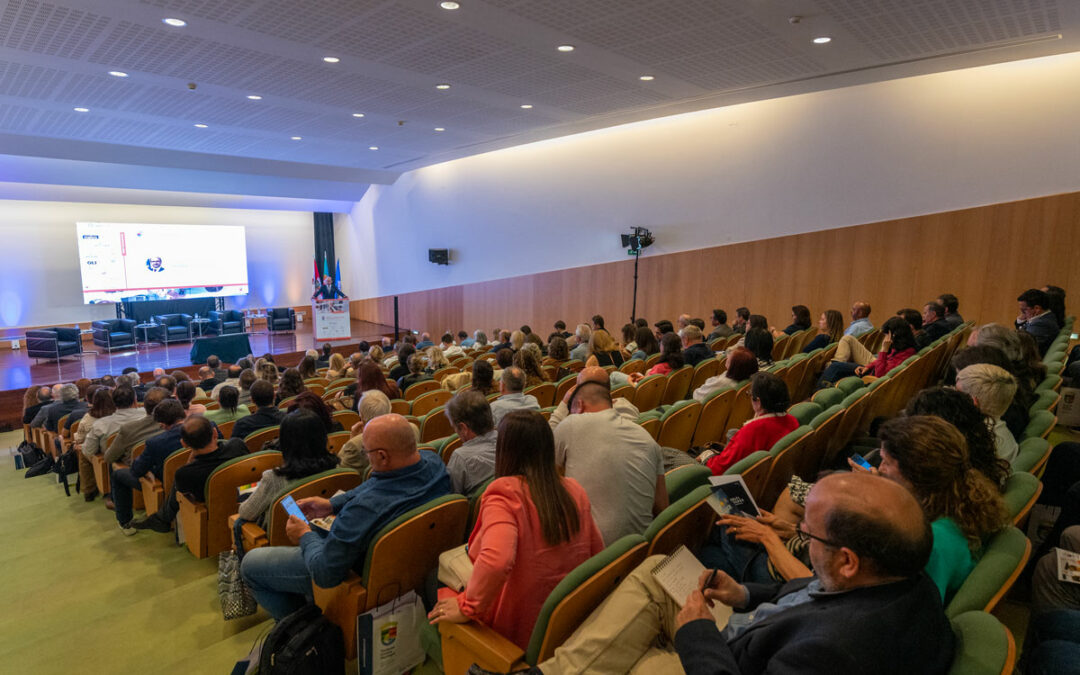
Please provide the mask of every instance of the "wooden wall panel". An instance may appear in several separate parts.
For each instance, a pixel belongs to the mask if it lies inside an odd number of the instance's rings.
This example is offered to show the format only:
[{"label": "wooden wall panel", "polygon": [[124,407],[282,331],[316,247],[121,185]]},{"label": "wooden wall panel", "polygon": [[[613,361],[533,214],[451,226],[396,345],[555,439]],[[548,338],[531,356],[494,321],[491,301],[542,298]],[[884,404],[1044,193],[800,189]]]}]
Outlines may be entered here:
[{"label": "wooden wall panel", "polygon": [[[982,322],[1010,322],[1017,312],[1015,297],[1025,289],[1051,283],[1080,294],[1080,192],[929,215],[656,256],[644,255],[640,261],[637,314],[650,320],[673,319],[684,312],[707,319],[712,307],[722,307],[730,314],[743,304],[781,328],[789,323],[791,304],[807,304],[816,318],[825,309],[837,309],[847,315],[854,300],[870,301],[876,326],[902,307],[916,307],[946,291],[958,295],[962,316]],[[568,329],[600,312],[615,333],[630,316],[634,260],[622,261],[400,295],[401,325],[435,334],[447,329],[516,328],[526,322],[545,339],[556,319],[567,321]],[[393,324],[392,297],[352,301],[352,314],[357,318]]]}]

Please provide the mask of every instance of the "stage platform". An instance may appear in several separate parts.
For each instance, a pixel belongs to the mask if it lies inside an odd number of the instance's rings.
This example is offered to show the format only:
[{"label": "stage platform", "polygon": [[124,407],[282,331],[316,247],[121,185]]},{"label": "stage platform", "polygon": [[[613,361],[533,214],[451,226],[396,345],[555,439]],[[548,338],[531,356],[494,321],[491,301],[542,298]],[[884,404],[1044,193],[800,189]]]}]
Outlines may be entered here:
[{"label": "stage platform", "polygon": [[[81,378],[94,378],[106,375],[119,375],[125,368],[134,367],[141,373],[149,373],[159,367],[168,370],[182,369],[189,373],[198,369],[189,362],[193,342],[178,342],[167,345],[153,345],[136,349],[118,349],[111,352],[85,353],[80,357],[65,357],[59,361],[36,361],[26,355],[25,349],[0,351],[0,432],[20,426],[22,395],[26,388],[34,384],[49,385],[59,382],[72,382]],[[307,349],[319,349],[322,343],[316,343],[310,323],[299,324],[296,332],[270,334],[257,328],[249,334],[253,355],[258,356],[268,352],[274,354],[278,365],[297,365]],[[353,319],[351,323],[351,339],[330,342],[336,352],[351,354],[362,339],[374,343],[386,336],[393,337],[393,326]],[[100,349],[88,341],[84,343],[84,351]]]}]

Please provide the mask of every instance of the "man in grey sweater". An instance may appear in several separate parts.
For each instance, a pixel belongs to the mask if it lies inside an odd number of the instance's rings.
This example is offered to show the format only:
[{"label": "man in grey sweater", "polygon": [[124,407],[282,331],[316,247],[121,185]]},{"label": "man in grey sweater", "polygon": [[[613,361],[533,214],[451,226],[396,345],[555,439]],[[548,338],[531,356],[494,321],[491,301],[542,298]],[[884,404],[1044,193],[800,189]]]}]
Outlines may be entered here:
[{"label": "man in grey sweater", "polygon": [[117,431],[117,435],[104,451],[104,459],[109,464],[120,461],[130,465],[130,454],[135,445],[161,432],[160,426],[154,419],[153,414],[156,407],[161,401],[168,397],[168,393],[164,388],[154,387],[147,391],[144,401],[145,416],[121,424]]}]

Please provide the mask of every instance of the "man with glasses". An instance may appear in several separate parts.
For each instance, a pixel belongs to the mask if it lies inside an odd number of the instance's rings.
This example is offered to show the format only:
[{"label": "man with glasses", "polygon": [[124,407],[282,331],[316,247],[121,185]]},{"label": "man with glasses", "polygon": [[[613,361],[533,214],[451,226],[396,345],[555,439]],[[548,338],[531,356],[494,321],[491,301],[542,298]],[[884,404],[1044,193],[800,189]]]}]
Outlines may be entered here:
[{"label": "man with glasses", "polygon": [[371,476],[353,490],[330,499],[315,497],[298,500],[297,504],[309,519],[336,515],[329,532],[322,536],[313,532],[305,521],[291,515],[285,531],[294,546],[263,547],[250,551],[244,556],[241,569],[244,579],[260,605],[277,621],[313,600],[312,581],[325,589],[343,583],[350,570],[361,573],[368,544],[373,536],[385,525],[402,514],[450,492],[450,480],[442,461],[435,453],[418,451],[413,427],[401,415],[389,414],[370,420],[362,432],[364,451],[371,463]]},{"label": "man with glasses", "polygon": [[[677,602],[665,592],[651,572],[663,558],[651,556],[630,575],[548,660],[529,672],[572,673],[678,672],[680,663],[686,673],[947,673],[953,658],[954,638],[936,587],[923,572],[932,546],[931,530],[918,502],[903,486],[879,476],[844,473],[830,475],[817,482],[807,498],[802,533],[810,539],[809,550],[816,576],[790,580],[784,584],[740,584],[721,571],[704,571],[693,593]],[[725,626],[718,625],[708,606],[718,602],[734,610]],[[673,643],[674,651],[656,647]]]}]

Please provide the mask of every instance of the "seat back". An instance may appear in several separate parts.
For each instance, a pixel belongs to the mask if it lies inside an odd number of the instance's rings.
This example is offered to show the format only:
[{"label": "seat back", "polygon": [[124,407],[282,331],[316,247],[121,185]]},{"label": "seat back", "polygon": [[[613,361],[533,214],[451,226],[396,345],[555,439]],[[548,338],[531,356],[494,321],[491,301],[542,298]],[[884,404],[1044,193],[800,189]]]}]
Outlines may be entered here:
[{"label": "seat back", "polygon": [[340,431],[328,434],[328,450],[333,454],[338,454],[342,448],[351,438],[351,431]]},{"label": "seat back", "polygon": [[670,405],[685,398],[694,375],[694,368],[685,364],[682,368],[668,375],[667,381],[663,395],[661,399],[661,405]]},{"label": "seat back", "polygon": [[217,425],[220,436],[223,439],[227,439],[231,437],[232,431],[235,424],[236,420],[231,420],[231,421],[223,423]]},{"label": "seat back", "polygon": [[708,479],[712,474],[709,468],[701,464],[694,463],[680,466],[668,471],[665,475],[665,480],[669,501],[673,503],[691,492],[697,488],[708,484]]},{"label": "seat back", "polygon": [[573,373],[577,373],[584,369],[585,365],[584,361],[577,359],[571,359],[563,364],[563,367]]},{"label": "seat back", "polygon": [[772,460],[772,456],[767,451],[756,451],[750,455],[737,462],[725,471],[723,475],[741,475],[745,484],[756,501],[760,499]]},{"label": "seat back", "polygon": [[792,415],[799,421],[800,425],[808,425],[818,415],[825,409],[822,406],[813,402],[802,402],[791,406],[787,412]]},{"label": "seat back", "polygon": [[666,509],[656,516],[643,535],[649,542],[648,556],[657,555],[667,555],[674,552],[680,545],[686,545],[689,550],[696,553],[707,539],[712,526],[716,518],[716,512],[707,501],[711,493],[711,485],[702,485],[670,504]]},{"label": "seat back", "polygon": [[647,557],[647,542],[640,535],[627,535],[612,544],[574,569],[552,590],[540,611],[524,658],[528,664],[535,665],[550,658],[557,647],[561,646],[592,611]]},{"label": "seat back", "polygon": [[702,446],[710,442],[722,440],[727,427],[727,423],[736,395],[736,391],[733,387],[713,392],[705,398],[692,441],[692,446]]},{"label": "seat back", "polygon": [[1007,479],[1002,494],[1003,499],[1006,505],[1012,524],[1019,526],[1024,521],[1036,502],[1043,489],[1043,485],[1035,475],[1024,472],[1014,472]]},{"label": "seat back", "polygon": [[1014,527],[1008,527],[992,537],[985,546],[982,555],[971,572],[945,608],[946,615],[951,619],[964,612],[975,610],[990,612],[1010,588],[1024,568],[1031,551],[1031,543],[1024,534]]},{"label": "seat back", "polygon": [[660,419],[661,428],[657,440],[662,447],[669,447],[684,451],[689,450],[703,407],[699,402],[692,400],[688,401],[680,401],[671,406]]},{"label": "seat back", "polygon": [[267,539],[270,546],[291,546],[284,528],[289,517],[282,504],[282,500],[287,496],[291,496],[296,500],[312,497],[323,497],[328,499],[340,490],[346,492],[358,486],[362,480],[360,474],[351,469],[339,467],[293,481],[275,496],[268,511],[269,516],[266,520]]},{"label": "seat back", "polygon": [[753,409],[751,400],[750,383],[747,382],[738,388],[727,423],[725,427],[725,432],[729,429],[737,429],[753,417]]},{"label": "seat back", "polygon": [[232,546],[232,534],[228,526],[228,517],[238,511],[237,490],[240,486],[258,481],[264,471],[280,465],[282,461],[282,453],[274,451],[266,451],[243,456],[225,462],[216,468],[206,480],[205,490],[207,517],[207,526],[206,539],[208,556],[213,556]]},{"label": "seat back", "polygon": [[163,492],[166,496],[170,494],[173,484],[176,472],[180,467],[185,465],[190,460],[190,449],[182,448],[173,452],[168,456],[163,464],[163,474],[162,478]]},{"label": "seat back", "polygon": [[430,411],[421,421],[420,426],[420,442],[426,443],[455,433],[450,421],[446,415],[444,406],[440,406]]},{"label": "seat back", "polygon": [[619,367],[619,371],[627,374],[640,373],[644,373],[646,369],[644,360],[640,359],[630,359],[626,361]]},{"label": "seat back", "polygon": [[626,384],[611,390],[611,397],[613,400],[617,398],[624,398],[631,403],[634,403],[636,394],[636,388],[631,384]]},{"label": "seat back", "polygon": [[635,404],[642,413],[652,410],[660,405],[667,384],[667,380],[666,376],[660,375],[652,375],[645,377],[638,382],[635,394]]},{"label": "seat back", "polygon": [[662,357],[662,353],[657,353],[652,355],[651,355],[645,359],[644,367],[646,371],[650,369],[658,363]]},{"label": "seat back", "polygon": [[443,406],[453,397],[453,393],[444,389],[437,389],[421,394],[412,400],[411,414],[417,417],[422,417],[437,407]]},{"label": "seat back", "polygon": [[710,358],[702,361],[694,368],[694,371],[688,391],[693,392],[701,386],[711,377],[718,375],[722,364],[720,360],[716,358]]},{"label": "seat back", "polygon": [[815,431],[809,426],[801,426],[777,441],[770,451],[773,461],[770,466],[768,474],[763,486],[760,499],[762,507],[771,508],[785,488],[793,475],[798,475],[802,478],[812,482],[814,477],[808,469],[811,459],[807,455],[806,450],[811,444]]},{"label": "seat back", "polygon": [[1040,410],[1031,415],[1028,424],[1023,433],[1023,439],[1034,438],[1046,438],[1056,424],[1057,420],[1056,416],[1048,410]]},{"label": "seat back", "polygon": [[995,617],[983,611],[968,611],[951,618],[952,629],[956,638],[954,657],[947,675],[1007,675],[1013,671],[1016,658],[1016,645],[1011,632]]},{"label": "seat back", "polygon": [[462,495],[450,494],[428,502],[401,515],[383,527],[372,539],[368,547],[363,569],[362,583],[367,592],[367,611],[408,592],[422,587],[429,572],[437,568],[439,554],[463,543],[468,519],[468,500]]},{"label": "seat back", "polygon": [[1023,439],[1020,443],[1018,455],[1012,462],[1012,469],[1017,472],[1022,471],[1038,476],[1043,472],[1052,449],[1048,441],[1040,437]]},{"label": "seat back", "polygon": [[340,423],[345,430],[349,430],[357,423],[361,421],[359,414],[351,410],[342,410],[332,413],[332,420]]},{"label": "seat back", "polygon": [[403,398],[408,401],[412,401],[424,393],[441,389],[441,384],[437,381],[433,379],[415,383],[406,388],[403,394]]},{"label": "seat back", "polygon": [[569,390],[575,386],[576,382],[576,374],[568,374],[556,383],[556,391],[554,399],[555,402],[561,402]]},{"label": "seat back", "polygon": [[248,453],[255,453],[260,451],[264,443],[270,440],[277,439],[280,433],[280,426],[273,426],[261,429],[251,433],[244,438],[244,442],[248,449]]},{"label": "seat back", "polygon": [[411,402],[403,399],[391,399],[391,412],[395,414],[404,415],[411,415]]},{"label": "seat back", "polygon": [[549,407],[555,404],[556,385],[549,382],[545,382],[525,389],[524,394],[535,396],[541,408]]}]

